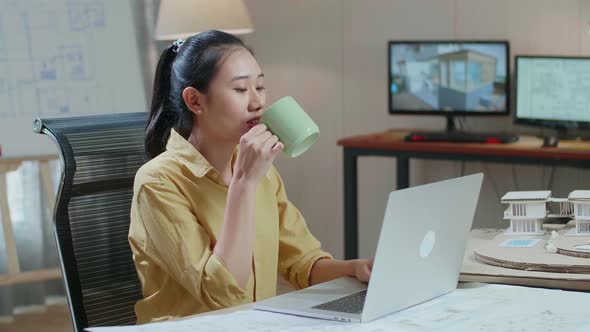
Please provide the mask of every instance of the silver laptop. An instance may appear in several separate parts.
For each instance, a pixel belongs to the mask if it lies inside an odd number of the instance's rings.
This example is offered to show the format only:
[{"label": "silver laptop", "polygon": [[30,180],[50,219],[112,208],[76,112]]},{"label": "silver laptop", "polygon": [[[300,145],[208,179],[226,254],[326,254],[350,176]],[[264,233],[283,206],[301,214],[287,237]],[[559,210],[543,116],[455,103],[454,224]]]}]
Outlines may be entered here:
[{"label": "silver laptop", "polygon": [[456,289],[466,244],[471,227],[483,179],[482,173],[396,191],[390,193],[378,243],[371,278],[368,285],[353,278],[342,278],[258,302],[254,303],[254,309],[349,322],[367,322],[448,293]]}]

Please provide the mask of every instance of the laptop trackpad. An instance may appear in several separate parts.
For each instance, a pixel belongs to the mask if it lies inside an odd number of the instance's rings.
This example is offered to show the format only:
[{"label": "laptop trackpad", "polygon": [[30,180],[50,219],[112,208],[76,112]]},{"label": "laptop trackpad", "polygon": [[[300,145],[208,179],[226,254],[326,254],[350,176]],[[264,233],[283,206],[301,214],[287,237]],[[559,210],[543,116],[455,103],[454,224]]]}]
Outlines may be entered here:
[{"label": "laptop trackpad", "polygon": [[346,313],[359,314],[362,312],[365,301],[367,290],[365,290],[355,293],[324,303],[311,307],[314,309],[326,310],[331,311],[342,312]]}]

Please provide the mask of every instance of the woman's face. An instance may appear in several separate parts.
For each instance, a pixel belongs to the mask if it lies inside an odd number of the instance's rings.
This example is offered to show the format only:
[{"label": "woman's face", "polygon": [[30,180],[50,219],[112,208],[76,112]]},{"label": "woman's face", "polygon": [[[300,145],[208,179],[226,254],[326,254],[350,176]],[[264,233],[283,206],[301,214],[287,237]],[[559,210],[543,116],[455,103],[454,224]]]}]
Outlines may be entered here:
[{"label": "woman's face", "polygon": [[259,65],[250,52],[245,49],[241,48],[232,51],[221,60],[217,74],[211,82],[207,93],[203,95],[202,112],[197,117],[197,129],[208,138],[220,142],[237,144],[241,136],[247,132],[258,123],[258,120],[263,113],[266,100],[266,93],[264,85],[264,76]]}]

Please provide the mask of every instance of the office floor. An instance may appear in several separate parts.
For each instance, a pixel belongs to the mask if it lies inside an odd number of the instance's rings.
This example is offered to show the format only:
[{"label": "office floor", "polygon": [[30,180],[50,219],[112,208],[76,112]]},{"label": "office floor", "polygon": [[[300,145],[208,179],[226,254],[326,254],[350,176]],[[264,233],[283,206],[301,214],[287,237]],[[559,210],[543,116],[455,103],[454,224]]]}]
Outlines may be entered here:
[{"label": "office floor", "polygon": [[63,304],[47,306],[47,310],[43,312],[39,312],[19,314],[14,316],[14,321],[8,324],[0,323],[0,331],[19,332],[41,331],[48,332],[73,332],[67,305]]},{"label": "office floor", "polygon": [[[28,332],[32,331],[55,332],[72,332],[73,330],[67,305],[63,304],[51,305],[43,312],[39,312],[14,315],[14,321],[10,323],[0,323],[0,332]],[[289,292],[293,290],[292,286],[281,278],[280,277],[277,286],[277,295]]]}]

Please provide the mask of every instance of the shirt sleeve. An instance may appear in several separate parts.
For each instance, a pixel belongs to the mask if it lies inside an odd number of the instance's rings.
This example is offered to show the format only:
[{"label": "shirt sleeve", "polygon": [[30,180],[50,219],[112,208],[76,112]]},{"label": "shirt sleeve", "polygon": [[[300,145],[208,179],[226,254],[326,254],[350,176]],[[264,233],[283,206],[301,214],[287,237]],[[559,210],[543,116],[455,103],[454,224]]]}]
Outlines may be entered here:
[{"label": "shirt sleeve", "polygon": [[278,267],[279,271],[292,285],[298,289],[306,288],[310,285],[309,280],[310,274],[314,263],[318,260],[323,258],[332,259],[331,255],[321,249],[321,244],[310,232],[303,217],[297,208],[288,200],[282,179],[277,171],[273,168],[272,168],[278,183],[277,194],[276,192],[279,215],[279,262]]},{"label": "shirt sleeve", "polygon": [[213,251],[211,237],[199,223],[188,202],[171,183],[160,181],[145,183],[139,190],[137,196],[137,209],[138,217],[143,225],[146,233],[146,238],[144,251],[149,258],[185,289],[198,301],[203,303],[212,310],[241,304],[246,302],[248,298],[246,291],[238,286],[237,282],[231,273],[226,268],[223,261]]}]

